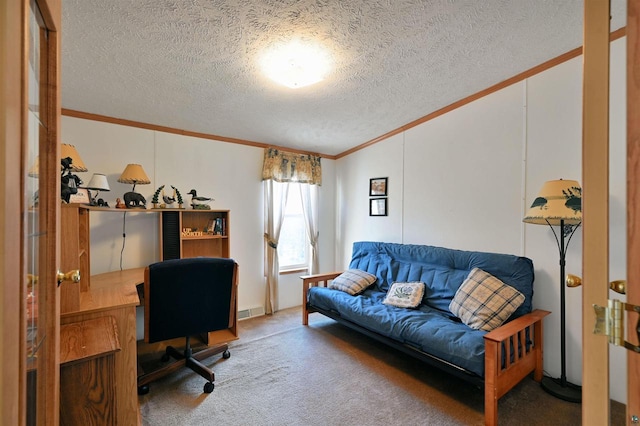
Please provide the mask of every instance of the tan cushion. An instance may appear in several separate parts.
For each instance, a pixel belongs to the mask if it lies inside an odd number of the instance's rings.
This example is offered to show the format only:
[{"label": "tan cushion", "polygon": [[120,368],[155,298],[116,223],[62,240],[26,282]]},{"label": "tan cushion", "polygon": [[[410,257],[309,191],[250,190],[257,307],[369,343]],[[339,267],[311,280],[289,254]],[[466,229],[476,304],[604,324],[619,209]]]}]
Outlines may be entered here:
[{"label": "tan cushion", "polygon": [[356,295],[360,293],[376,281],[377,277],[376,276],[361,270],[355,269],[351,269],[344,272],[329,283],[329,288],[343,291],[351,295]]},{"label": "tan cushion", "polygon": [[488,331],[492,330],[502,325],[525,300],[525,296],[517,290],[488,273],[478,268],[474,268],[457,291],[449,306],[450,311],[471,328]]},{"label": "tan cushion", "polygon": [[421,302],[424,294],[425,284],[422,282],[397,282],[392,284],[392,285],[384,299],[383,303],[389,305],[406,308],[416,308]]}]

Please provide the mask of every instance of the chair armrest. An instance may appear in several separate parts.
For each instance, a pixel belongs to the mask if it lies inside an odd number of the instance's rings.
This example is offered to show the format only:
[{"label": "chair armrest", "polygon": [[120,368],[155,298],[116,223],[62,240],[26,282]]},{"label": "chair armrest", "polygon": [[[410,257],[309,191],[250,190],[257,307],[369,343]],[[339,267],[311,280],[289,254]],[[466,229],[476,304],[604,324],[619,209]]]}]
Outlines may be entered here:
[{"label": "chair armrest", "polygon": [[484,335],[484,339],[496,342],[500,342],[532,325],[551,313],[551,312],[537,309],[503,325]]},{"label": "chair armrest", "polygon": [[306,275],[299,277],[303,280],[302,299],[302,325],[308,325],[308,317],[310,312],[307,305],[307,294],[310,287],[321,286],[328,287],[328,282],[339,276],[343,272],[331,272],[322,274]]}]

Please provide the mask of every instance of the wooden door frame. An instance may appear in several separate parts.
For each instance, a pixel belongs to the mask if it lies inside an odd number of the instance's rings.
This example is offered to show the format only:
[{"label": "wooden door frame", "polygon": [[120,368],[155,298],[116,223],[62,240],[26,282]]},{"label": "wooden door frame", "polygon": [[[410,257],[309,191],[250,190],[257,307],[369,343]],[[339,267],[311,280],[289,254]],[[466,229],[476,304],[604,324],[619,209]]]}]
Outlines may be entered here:
[{"label": "wooden door frame", "polygon": [[22,61],[22,46],[19,41],[23,39],[24,17],[23,8],[25,2],[5,1],[0,4],[0,137],[4,142],[0,146],[2,162],[0,162],[0,238],[3,247],[0,256],[0,276],[2,280],[0,288],[0,352],[2,371],[0,378],[0,424],[24,424],[24,419],[20,413],[24,412],[25,402],[21,394],[19,385],[21,376],[26,375],[21,357],[24,352],[22,344],[21,299],[21,271],[19,267],[21,260],[20,251],[15,248],[21,246],[20,217],[20,202],[22,198],[20,169],[22,125],[25,118],[22,106],[22,71],[20,65]]},{"label": "wooden door frame", "polygon": [[[25,286],[23,280],[22,250],[16,249],[23,247],[22,234],[24,195],[23,147],[26,143],[28,111],[27,102],[27,70],[28,62],[26,46],[30,0],[4,1],[0,3],[0,135],[3,142],[0,146],[0,207],[0,239],[2,246],[0,257],[0,331],[0,362],[2,369],[0,376],[0,424],[24,425],[26,421],[26,355]],[[46,45],[49,61],[42,66],[47,75],[49,95],[43,103],[48,109],[41,111],[50,125],[41,153],[57,160],[49,162],[49,169],[41,169],[46,162],[41,161],[40,177],[43,185],[53,190],[45,191],[51,195],[40,198],[44,226],[48,229],[47,259],[41,265],[40,282],[53,284],[45,286],[44,299],[54,319],[45,328],[49,336],[55,336],[46,343],[46,355],[54,360],[56,367],[47,369],[40,377],[51,391],[43,404],[44,415],[38,424],[58,425],[59,413],[58,366],[59,352],[59,299],[55,285],[55,273],[58,262],[57,237],[60,231],[58,225],[60,174],[56,166],[59,157],[61,109],[60,96],[60,48],[61,0],[37,0],[46,26],[50,31],[49,41]]]},{"label": "wooden door frame", "polygon": [[[640,179],[640,28],[640,3],[636,0],[628,0],[627,9],[627,303],[640,305],[640,264],[637,260],[640,256],[640,227],[640,184],[636,184]],[[640,416],[640,355],[627,352],[627,420],[633,415]],[[626,339],[636,345],[640,344],[633,326],[629,326]],[[638,314],[627,313],[627,324],[634,325],[638,322]],[[637,182],[630,186],[629,182]]]},{"label": "wooden door frame", "polygon": [[592,333],[595,320],[593,305],[607,306],[609,273],[608,261],[609,251],[608,231],[609,223],[609,62],[610,1],[595,0],[584,0],[583,90],[583,137],[582,144],[583,220],[583,296],[582,311],[583,365],[582,414],[583,424],[609,425],[610,412],[609,405],[609,353],[607,338]]}]

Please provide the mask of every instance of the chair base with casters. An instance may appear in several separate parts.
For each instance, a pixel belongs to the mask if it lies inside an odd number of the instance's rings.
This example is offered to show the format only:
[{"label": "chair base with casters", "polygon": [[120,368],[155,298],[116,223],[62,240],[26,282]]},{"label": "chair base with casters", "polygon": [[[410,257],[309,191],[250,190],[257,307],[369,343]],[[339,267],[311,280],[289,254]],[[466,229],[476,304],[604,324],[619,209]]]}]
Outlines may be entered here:
[{"label": "chair base with casters", "polygon": [[196,351],[192,349],[189,336],[203,335],[209,332],[228,329],[233,323],[236,313],[235,299],[237,282],[237,264],[232,259],[218,258],[186,258],[162,261],[150,265],[146,268],[143,291],[145,331],[144,342],[150,344],[161,342],[168,344],[176,344],[172,339],[185,338],[184,351],[168,345],[161,360],[167,363],[171,357],[177,360],[160,367],[154,366],[151,371],[145,372],[139,361],[137,382],[139,395],[149,392],[148,384],[182,368],[189,368],[207,380],[204,386],[204,393],[213,392],[215,375],[211,369],[204,365],[201,361],[221,352],[224,359],[230,358],[230,354],[226,343],[219,344]]},{"label": "chair base with casters", "polygon": [[206,393],[211,393],[214,389],[215,374],[212,370],[200,362],[200,361],[217,354],[222,353],[222,359],[228,359],[231,355],[226,344],[222,344],[206,348],[194,353],[190,344],[190,338],[188,336],[186,340],[185,348],[182,352],[172,346],[166,347],[165,352],[162,356],[161,361],[168,362],[171,358],[178,360],[159,369],[145,373],[140,365],[138,365],[138,374],[137,383],[139,396],[149,393],[149,383],[150,383],[184,367],[189,368],[207,380],[203,390]]}]

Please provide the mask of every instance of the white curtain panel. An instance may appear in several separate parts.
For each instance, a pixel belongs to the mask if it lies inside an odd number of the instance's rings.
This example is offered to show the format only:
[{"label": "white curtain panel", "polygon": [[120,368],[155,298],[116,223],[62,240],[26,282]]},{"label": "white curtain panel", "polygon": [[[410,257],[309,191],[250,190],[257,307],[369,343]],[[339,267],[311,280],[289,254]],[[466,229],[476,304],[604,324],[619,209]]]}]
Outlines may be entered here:
[{"label": "white curtain panel", "polygon": [[265,195],[265,230],[264,234],[265,248],[265,267],[266,291],[265,310],[266,314],[272,314],[278,310],[278,287],[279,269],[278,252],[277,248],[286,205],[289,187],[289,183],[275,182],[273,179],[263,180]]},{"label": "white curtain panel", "polygon": [[318,238],[319,234],[318,227],[319,192],[320,188],[318,185],[306,184],[299,184],[300,189],[305,226],[309,243],[311,249],[309,262],[309,274],[317,274],[319,271],[318,246]]}]

